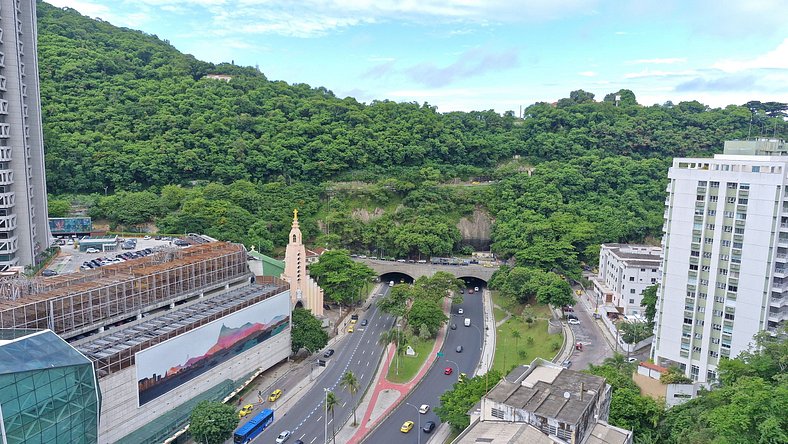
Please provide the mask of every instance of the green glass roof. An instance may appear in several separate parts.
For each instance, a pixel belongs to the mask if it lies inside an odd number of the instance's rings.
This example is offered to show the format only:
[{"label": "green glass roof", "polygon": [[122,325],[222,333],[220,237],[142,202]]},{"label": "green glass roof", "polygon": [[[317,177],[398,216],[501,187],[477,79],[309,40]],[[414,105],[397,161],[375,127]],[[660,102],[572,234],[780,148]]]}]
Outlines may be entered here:
[{"label": "green glass roof", "polygon": [[85,364],[91,364],[91,361],[77,351],[50,330],[43,330],[9,340],[0,340],[0,374],[4,374]]}]

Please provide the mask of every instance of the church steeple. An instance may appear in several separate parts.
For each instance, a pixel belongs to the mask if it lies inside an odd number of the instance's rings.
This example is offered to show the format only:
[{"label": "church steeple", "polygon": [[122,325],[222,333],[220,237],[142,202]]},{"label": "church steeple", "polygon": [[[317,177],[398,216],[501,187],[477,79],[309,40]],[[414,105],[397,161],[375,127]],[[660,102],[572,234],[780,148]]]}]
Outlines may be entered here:
[{"label": "church steeple", "polygon": [[293,308],[299,303],[317,316],[322,316],[323,310],[323,292],[315,282],[307,275],[306,250],[302,240],[302,234],[299,227],[298,216],[298,209],[293,209],[293,220],[286,249],[285,258],[285,269],[282,277],[291,283],[291,300]]},{"label": "church steeple", "polygon": [[302,234],[299,227],[298,216],[298,210],[294,208],[293,213],[294,216],[289,237],[289,244],[302,245]]}]

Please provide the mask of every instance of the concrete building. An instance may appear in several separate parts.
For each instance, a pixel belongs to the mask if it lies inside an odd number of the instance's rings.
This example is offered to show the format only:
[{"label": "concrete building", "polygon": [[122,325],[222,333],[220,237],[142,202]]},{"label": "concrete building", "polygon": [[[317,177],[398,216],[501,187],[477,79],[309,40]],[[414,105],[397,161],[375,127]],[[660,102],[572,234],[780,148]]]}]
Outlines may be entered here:
[{"label": "concrete building", "polygon": [[668,369],[648,362],[640,362],[636,372],[633,376],[633,380],[641,390],[641,394],[651,397],[658,401],[663,402],[669,407],[679,405],[697,396],[697,394],[701,387],[709,389],[708,384],[700,383],[693,383],[681,384],[677,383],[663,384],[660,380],[661,376],[669,371]]},{"label": "concrete building", "polygon": [[322,288],[308,275],[307,266],[307,256],[306,249],[302,241],[302,237],[297,216],[299,210],[294,210],[294,217],[285,254],[285,267],[281,277],[290,284],[290,291],[293,308],[299,306],[311,311],[314,316],[323,317],[323,308],[324,293]]},{"label": "concrete building", "polygon": [[[612,426],[606,423],[609,412],[612,389],[604,378],[566,369],[538,358],[529,366],[520,366],[501,381],[482,399],[479,417],[472,419],[472,424],[453,442],[459,444],[482,442],[529,442],[595,444],[631,444],[633,432]],[[502,423],[513,423],[521,426],[510,425],[503,429],[496,426]]]},{"label": "concrete building", "polygon": [[254,277],[247,266],[247,253],[243,245],[211,242],[182,249],[166,250],[144,257],[87,271],[31,281],[16,281],[0,294],[0,328],[48,328],[67,340],[94,364],[103,398],[98,443],[160,443],[186,422],[193,406],[202,399],[223,401],[252,374],[268,369],[290,355],[290,284],[276,278]]},{"label": "concrete building", "polygon": [[8,444],[68,442],[78,444],[96,443],[98,439],[99,414],[101,399],[91,361],[49,330],[0,329],[0,443]]},{"label": "concrete building", "polygon": [[788,197],[786,193],[788,166],[788,147],[783,140],[759,139],[760,140],[725,142],[724,154],[711,158],[676,158],[670,170],[665,205],[663,247],[664,255],[655,329],[655,339],[651,353],[654,362],[665,367],[677,365],[694,381],[703,382],[716,380],[719,360],[724,357],[734,357],[749,347],[755,334],[764,330],[775,331],[788,317]]},{"label": "concrete building", "polygon": [[47,201],[37,59],[37,40],[36,9],[34,0],[1,0],[0,5],[0,271],[16,265],[26,266],[39,262],[41,253],[51,244],[47,216]]},{"label": "concrete building", "polygon": [[594,285],[593,290],[596,300],[596,306],[604,305],[626,316],[642,317],[644,313],[644,308],[641,304],[643,291],[658,282],[662,248],[643,245],[613,244],[601,244],[598,274],[592,281]]}]

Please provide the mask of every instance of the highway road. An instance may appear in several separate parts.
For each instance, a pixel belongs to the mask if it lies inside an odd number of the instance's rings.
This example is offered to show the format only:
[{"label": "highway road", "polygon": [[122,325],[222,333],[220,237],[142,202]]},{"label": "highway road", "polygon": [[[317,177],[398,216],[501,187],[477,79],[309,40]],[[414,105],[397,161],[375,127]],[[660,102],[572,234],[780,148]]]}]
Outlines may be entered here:
[{"label": "highway road", "polygon": [[[391,316],[378,311],[374,302],[366,312],[359,312],[359,320],[353,333],[349,334],[334,346],[335,354],[329,358],[322,358],[322,351],[318,356],[327,361],[327,365],[306,392],[282,417],[274,413],[275,422],[256,438],[251,443],[273,443],[281,431],[289,430],[293,433],[287,442],[292,443],[298,438],[308,444],[324,444],[324,401],[325,397],[324,388],[333,391],[339,400],[339,404],[334,408],[333,421],[330,412],[328,416],[328,438],[332,437],[332,426],[339,430],[347,417],[351,414],[351,395],[339,385],[339,381],[344,373],[349,370],[353,372],[359,382],[359,390],[355,397],[357,402],[373,379],[384,348],[377,343],[381,332],[391,329],[395,321]],[[285,394],[278,402],[285,401],[290,388],[300,381],[288,380],[282,388]],[[365,328],[360,326],[362,319],[367,319],[369,323]],[[266,400],[262,407],[271,409],[271,404]],[[382,292],[385,296],[388,292],[390,287],[384,286]],[[250,414],[240,425],[252,418]],[[259,413],[261,409],[256,408],[253,414]],[[356,414],[363,415],[363,411]]]},{"label": "highway road", "polygon": [[[437,425],[441,423],[433,409],[439,405],[439,398],[442,393],[450,389],[457,379],[460,372],[472,375],[481,357],[483,321],[483,301],[482,290],[470,295],[466,292],[462,305],[452,305],[450,323],[456,323],[457,330],[449,330],[442,350],[444,357],[429,357],[437,361],[418,386],[406,398],[374,432],[368,435],[363,442],[372,444],[383,443],[411,443],[426,442],[430,436],[418,428],[420,419],[421,427],[428,421],[434,421]],[[400,428],[406,420],[414,421],[414,429],[407,433],[400,432]],[[419,414],[416,409],[423,404],[431,405],[428,414]],[[466,317],[471,319],[471,327],[465,327],[462,322]],[[453,367],[452,375],[444,375],[445,367]],[[457,345],[462,345],[464,349],[460,354],[456,352]],[[457,312],[460,307],[464,309],[464,315],[458,315]]]}]

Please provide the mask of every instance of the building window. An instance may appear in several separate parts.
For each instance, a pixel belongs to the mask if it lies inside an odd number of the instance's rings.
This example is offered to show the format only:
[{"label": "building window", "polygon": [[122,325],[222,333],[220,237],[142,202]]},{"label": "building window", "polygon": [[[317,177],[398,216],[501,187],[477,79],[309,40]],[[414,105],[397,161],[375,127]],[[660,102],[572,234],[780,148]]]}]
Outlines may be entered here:
[{"label": "building window", "polygon": [[733,321],[734,319],[735,321],[735,315],[732,313],[725,313],[724,318],[724,319]]},{"label": "building window", "polygon": [[713,196],[709,196],[709,202],[715,203],[718,202],[718,196],[712,195]]},{"label": "building window", "polygon": [[491,411],[491,415],[496,418],[500,419],[504,419],[504,411],[500,409],[494,408],[492,408]]},{"label": "building window", "polygon": [[709,230],[713,230],[711,231],[715,230],[715,225],[713,224],[707,224],[707,229]]},{"label": "building window", "polygon": [[697,201],[703,201],[705,198],[705,196],[703,195],[697,195],[696,198]]},{"label": "building window", "polygon": [[735,203],[736,199],[735,197],[727,197],[726,200],[727,203],[731,203],[731,204]]},{"label": "building window", "polygon": [[710,188],[719,188],[719,182],[713,181],[709,183]]},{"label": "building window", "polygon": [[719,324],[712,324],[712,329],[716,331],[720,331],[722,330],[722,326]]},{"label": "building window", "polygon": [[635,280],[634,276],[631,276],[629,280],[631,281],[629,282],[633,282]]},{"label": "building window", "polygon": [[708,244],[713,244],[713,238],[705,238],[705,243]]},{"label": "building window", "polygon": [[634,299],[629,299],[629,303],[632,304],[634,304],[635,300],[634,302]]},{"label": "building window", "polygon": [[734,227],[725,225],[723,228],[724,228],[724,232],[729,233],[731,233],[733,230],[733,228]]},{"label": "building window", "polygon": [[737,189],[737,183],[728,183],[727,186],[728,189]]},{"label": "building window", "polygon": [[683,323],[686,325],[692,325],[692,323],[693,323],[691,318],[684,318]]},{"label": "building window", "polygon": [[746,198],[740,198],[739,200],[739,204],[745,205],[748,204],[748,199]]},{"label": "building window", "polygon": [[704,258],[710,259],[712,256],[711,252],[704,252],[703,255]]},{"label": "building window", "polygon": [[725,247],[729,247],[731,244],[730,240],[722,240],[721,243],[722,246]]},{"label": "building window", "polygon": [[707,213],[708,216],[716,216],[716,210],[708,210]]}]

